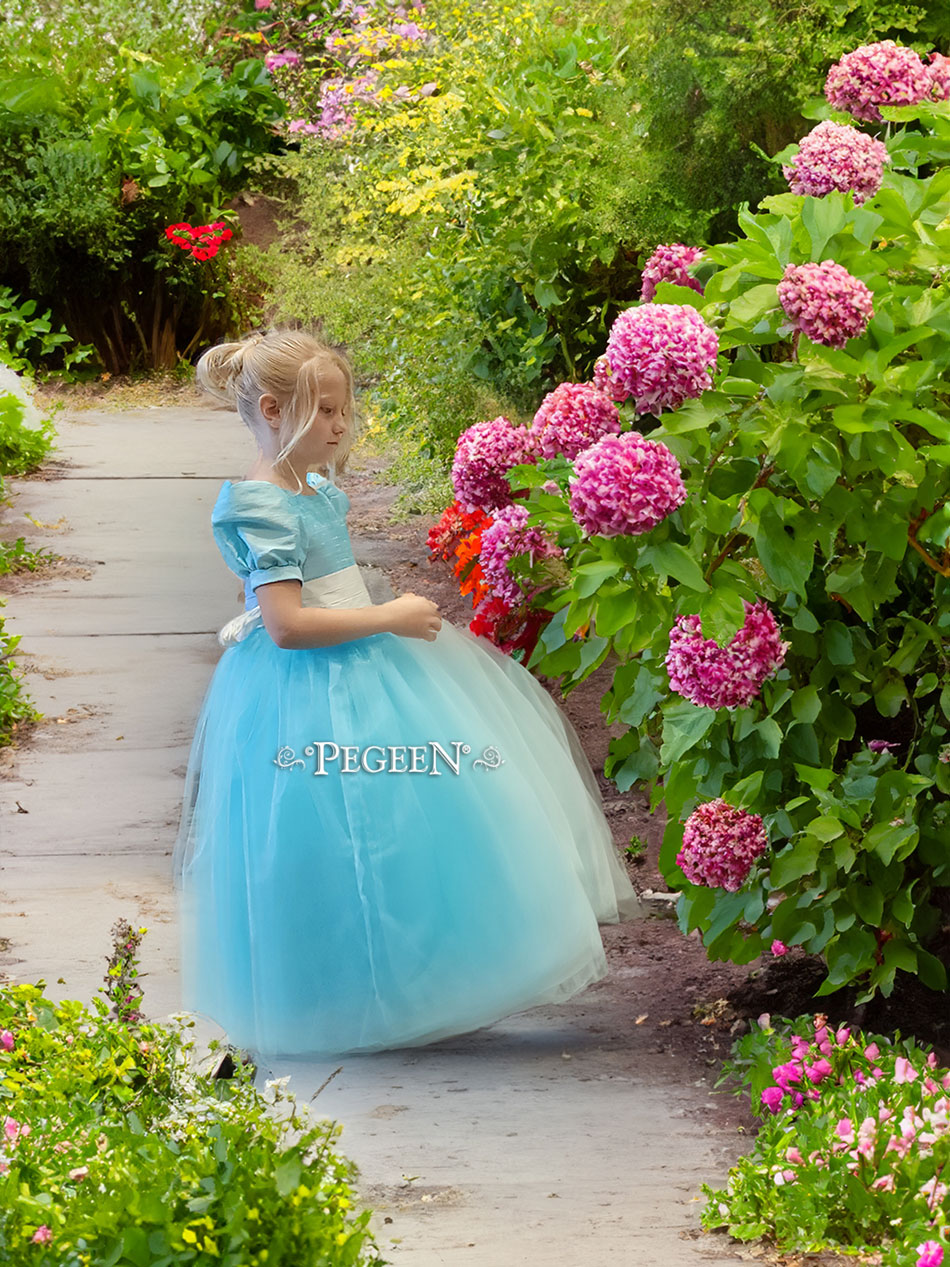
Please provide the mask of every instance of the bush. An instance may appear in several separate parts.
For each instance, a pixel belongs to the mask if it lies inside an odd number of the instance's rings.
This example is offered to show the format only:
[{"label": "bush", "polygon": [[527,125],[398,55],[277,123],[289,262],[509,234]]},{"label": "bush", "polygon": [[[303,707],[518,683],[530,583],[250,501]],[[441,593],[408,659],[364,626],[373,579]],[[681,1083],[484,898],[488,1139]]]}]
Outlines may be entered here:
[{"label": "bush", "polygon": [[[253,1087],[254,1068],[238,1062],[229,1077],[198,1072],[191,1063],[184,1027],[141,1022],[118,995],[135,974],[129,961],[138,940],[117,945],[111,985],[89,1010],[74,999],[55,1004],[44,996],[44,981],[0,988],[0,1102],[8,1105],[0,1154],[0,1255],[6,1263],[39,1267],[165,1267],[186,1263],[249,1267],[320,1262],[335,1267],[382,1261],[367,1226],[370,1211],[357,1214],[350,1184],[356,1168],[332,1149],[340,1128],[330,1121],[313,1121],[278,1079],[271,1097]],[[272,1107],[287,1099],[291,1112],[277,1117]]]},{"label": "bush", "polygon": [[725,1065],[722,1081],[731,1077],[740,1083],[736,1093],[749,1092],[752,1110],[763,1119],[751,1153],[731,1169],[725,1189],[702,1188],[709,1200],[702,1217],[706,1229],[724,1227],[739,1241],[768,1237],[780,1250],[877,1252],[876,1261],[890,1267],[914,1264],[926,1244],[947,1245],[947,1167],[950,1162],[950,1070],[938,1068],[935,1054],[910,1041],[829,1028],[821,1014],[793,1024],[761,1016],[758,1027],[737,1043],[733,1061]]},{"label": "bush", "polygon": [[[202,339],[212,341],[227,329],[232,316],[226,298],[227,258],[202,261],[171,244],[164,234],[169,224],[214,222],[223,201],[244,187],[255,160],[282,148],[271,127],[284,111],[261,61],[251,58],[235,63],[227,76],[196,53],[177,51],[167,29],[160,53],[126,46],[114,32],[103,36],[94,56],[88,39],[69,44],[70,12],[62,20],[9,24],[0,35],[0,279],[16,292],[52,309],[52,321],[63,324],[76,341],[94,344],[104,366],[111,374],[126,373],[136,363],[152,368],[172,367]],[[24,57],[32,71],[24,76]]]},{"label": "bush", "polygon": [[[685,504],[643,535],[583,535],[564,497],[533,489],[531,522],[544,523],[571,555],[572,585],[545,605],[557,611],[531,664],[570,687],[614,654],[613,683],[603,702],[607,721],[625,723],[627,731],[611,741],[608,771],[622,791],[645,781],[669,812],[660,863],[670,883],[683,891],[678,910],[683,931],[701,927],[709,956],[749,963],[775,940],[824,956],[829,971],[820,994],[856,980],[868,996],[892,991],[897,972],[916,974],[931,988],[946,987],[946,968],[934,951],[950,891],[950,860],[946,848],[950,794],[950,554],[950,427],[945,376],[950,363],[950,287],[941,261],[950,237],[950,109],[943,105],[884,112],[922,125],[897,130],[888,140],[893,166],[877,196],[857,207],[849,194],[771,196],[761,214],[741,213],[739,240],[707,249],[705,294],[661,282],[655,302],[694,307],[717,330],[721,362],[714,389],[667,413],[639,416],[636,426],[669,449],[682,466],[688,494]],[[770,849],[755,862],[746,857],[729,887],[689,883],[680,867],[686,818],[721,799],[764,822]],[[767,645],[752,631],[749,604],[775,614],[786,648],[766,663],[747,697],[702,696],[686,670],[735,686]],[[789,319],[786,272],[823,261],[839,265],[839,275],[820,268],[817,310]],[[875,315],[839,348],[825,325],[862,291],[869,287]],[[727,865],[732,845],[724,809],[711,827],[694,818],[693,842]],[[518,470],[518,479],[538,485],[552,476],[567,491],[571,465],[560,458]],[[673,630],[686,642],[686,667],[668,655]],[[850,278],[842,300],[827,290],[844,269]]]}]

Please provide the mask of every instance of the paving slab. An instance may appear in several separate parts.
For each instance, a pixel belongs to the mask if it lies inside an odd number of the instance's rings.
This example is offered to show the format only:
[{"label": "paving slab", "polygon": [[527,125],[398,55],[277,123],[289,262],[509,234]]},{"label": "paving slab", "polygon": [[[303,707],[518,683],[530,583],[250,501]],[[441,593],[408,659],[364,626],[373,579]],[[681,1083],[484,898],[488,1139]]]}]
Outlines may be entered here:
[{"label": "paving slab", "polygon": [[[223,479],[241,478],[253,455],[253,443],[234,412],[214,406],[68,413],[57,420],[60,448],[40,478],[10,479],[0,515],[0,536],[54,549],[69,560],[53,577],[28,580],[6,595],[5,620],[21,641],[16,660],[44,720],[20,749],[0,751],[0,980],[45,981],[50,998],[91,1000],[102,984],[116,917],[149,928],[139,955],[146,1015],[158,1021],[180,1013],[178,924],[170,868],[193,724],[218,657],[216,630],[241,609],[238,581],[223,565],[210,531],[210,512]],[[347,1058],[335,1064],[302,1060],[258,1065],[258,1083],[287,1076],[297,1099],[343,1124],[341,1147],[360,1166],[359,1192],[374,1209],[372,1226],[388,1259],[395,1263],[481,1267],[581,1267],[602,1262],[643,1266],[743,1261],[721,1239],[698,1234],[699,1184],[722,1179],[742,1143],[715,1121],[708,1082],[684,1085],[674,1053],[646,1052],[632,1023],[635,983],[614,974],[560,1007],[533,1009],[476,1032],[422,1048]],[[359,504],[350,519],[355,552],[376,602],[393,594],[385,573],[391,543],[359,535]],[[198,1046],[225,1035],[212,1018],[196,1016],[194,1034]]]}]

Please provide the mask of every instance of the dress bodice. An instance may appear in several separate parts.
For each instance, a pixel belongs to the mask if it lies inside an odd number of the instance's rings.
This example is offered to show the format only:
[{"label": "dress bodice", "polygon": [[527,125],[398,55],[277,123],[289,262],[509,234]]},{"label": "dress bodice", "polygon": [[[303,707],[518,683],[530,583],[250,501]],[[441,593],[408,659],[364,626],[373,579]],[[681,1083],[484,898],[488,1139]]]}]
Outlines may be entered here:
[{"label": "dress bodice", "polygon": [[298,494],[264,480],[225,481],[211,514],[213,536],[227,564],[244,582],[246,611],[257,607],[256,586],[276,580],[296,579],[306,583],[356,566],[345,518],[351,504],[345,492],[319,474],[310,471],[306,482],[317,491],[313,494]]},{"label": "dress bodice", "polygon": [[299,494],[265,481],[225,481],[212,512],[213,535],[227,564],[244,582],[245,611],[221,628],[217,639],[224,648],[236,644],[264,623],[255,591],[259,586],[281,580],[301,580],[301,605],[348,608],[373,605],[355,560],[345,520],[350,503],[345,493],[324,477],[310,471],[306,481],[317,490],[313,495]]}]

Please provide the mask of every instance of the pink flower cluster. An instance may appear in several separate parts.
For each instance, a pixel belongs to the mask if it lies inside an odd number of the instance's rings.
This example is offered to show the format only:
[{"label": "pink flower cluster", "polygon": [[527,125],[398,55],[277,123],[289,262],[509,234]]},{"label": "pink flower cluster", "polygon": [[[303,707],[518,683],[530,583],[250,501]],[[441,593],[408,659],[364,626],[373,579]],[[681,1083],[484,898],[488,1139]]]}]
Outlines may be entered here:
[{"label": "pink flower cluster", "polygon": [[463,510],[469,513],[479,510],[490,513],[512,502],[511,489],[504,476],[514,465],[535,461],[534,437],[527,428],[513,426],[507,418],[500,416],[492,420],[473,424],[458,437],[452,468],[452,479],[457,501]]},{"label": "pink flower cluster", "polygon": [[[858,120],[869,122],[881,122],[880,105],[911,105],[933,96],[943,85],[943,67],[926,66],[916,52],[891,40],[887,40],[859,47],[842,57],[829,71],[825,85],[825,95],[831,106],[849,113]],[[935,68],[939,77],[935,84]]]},{"label": "pink flower cluster", "polygon": [[731,806],[720,797],[713,801],[702,804],[689,816],[684,827],[683,844],[676,861],[690,883],[711,887],[719,887],[731,892],[739,890],[747,878],[756,859],[767,849],[768,843],[761,817]]},{"label": "pink flower cluster", "polygon": [[575,520],[589,535],[639,535],[652,529],[685,502],[687,493],[676,458],[664,444],[646,439],[638,432],[632,431],[617,435],[607,435],[579,455],[575,462],[574,474],[569,483],[570,510]]},{"label": "pink flower cluster", "polygon": [[777,289],[782,308],[795,326],[814,342],[836,348],[843,348],[848,340],[863,333],[874,313],[872,293],[866,285],[832,260],[787,266]]},{"label": "pink flower cluster", "polygon": [[782,641],[777,624],[768,606],[762,600],[754,605],[745,600],[745,624],[724,648],[712,639],[703,639],[700,616],[692,615],[678,617],[671,632],[669,649],[665,661],[672,689],[694,704],[717,709],[748,706],[759,695],[763,682],[780,668],[790,643]]},{"label": "pink flower cluster", "polygon": [[851,126],[824,120],[800,140],[798,152],[788,165],[783,165],[783,173],[794,194],[822,197],[834,190],[853,193],[855,203],[860,204],[877,193],[882,183],[884,165],[888,158],[886,146],[880,141]]},{"label": "pink flower cluster", "polygon": [[937,101],[950,99],[950,58],[939,53],[933,51],[930,55],[930,67],[933,85],[932,94]]},{"label": "pink flower cluster", "polygon": [[679,243],[659,245],[647,261],[642,272],[642,286],[641,297],[644,303],[651,301],[660,282],[666,282],[689,287],[702,295],[703,288],[700,282],[690,274],[689,267],[704,257],[703,249]]},{"label": "pink flower cluster", "polygon": [[613,401],[619,405],[630,399],[631,393],[622,386],[613,376],[606,355],[601,355],[594,363],[592,378],[593,386],[609,397]]},{"label": "pink flower cluster", "polygon": [[510,606],[515,606],[530,596],[514,578],[506,565],[516,555],[528,554],[531,565],[540,557],[563,557],[563,551],[537,526],[527,526],[528,511],[523,505],[511,504],[498,511],[489,527],[482,531],[480,545],[480,562],[484,578],[494,595]]},{"label": "pink flower cluster", "polygon": [[615,404],[600,390],[592,384],[563,382],[544,398],[531,424],[531,429],[541,456],[548,458],[562,455],[572,460],[606,434],[620,432],[620,417]]},{"label": "pink flower cluster", "polygon": [[624,311],[615,319],[608,336],[606,356],[612,378],[633,398],[636,411],[658,413],[664,409],[675,409],[686,400],[697,397],[712,385],[718,352],[718,337],[693,307],[668,304],[645,304]]},{"label": "pink flower cluster", "polygon": [[8,1051],[13,1049],[15,1042],[14,1036],[9,1030],[0,1031],[0,1045],[3,1049]]},{"label": "pink flower cluster", "polygon": [[302,57],[297,51],[290,49],[285,49],[278,52],[265,54],[264,64],[267,69],[272,71],[279,68],[287,66],[296,67],[302,62]]}]

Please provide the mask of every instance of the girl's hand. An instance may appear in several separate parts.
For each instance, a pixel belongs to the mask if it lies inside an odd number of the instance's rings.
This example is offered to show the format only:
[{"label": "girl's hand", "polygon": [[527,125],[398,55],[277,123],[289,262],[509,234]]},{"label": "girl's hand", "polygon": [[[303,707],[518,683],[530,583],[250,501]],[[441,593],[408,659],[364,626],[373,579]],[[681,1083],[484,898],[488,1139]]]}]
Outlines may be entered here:
[{"label": "girl's hand", "polygon": [[442,623],[436,603],[428,598],[409,592],[381,605],[386,613],[389,631],[401,636],[421,638],[428,641],[434,641]]}]

